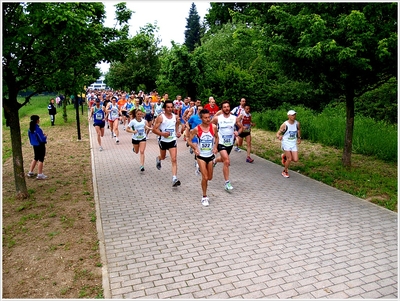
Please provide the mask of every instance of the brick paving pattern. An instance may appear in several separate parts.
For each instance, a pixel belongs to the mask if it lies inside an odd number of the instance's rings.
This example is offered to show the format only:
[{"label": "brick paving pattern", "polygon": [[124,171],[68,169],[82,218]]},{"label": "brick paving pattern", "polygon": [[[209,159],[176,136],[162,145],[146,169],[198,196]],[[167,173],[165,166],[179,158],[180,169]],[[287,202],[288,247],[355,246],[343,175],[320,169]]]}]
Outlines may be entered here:
[{"label": "brick paving pattern", "polygon": [[291,171],[289,180],[281,176],[282,167],[254,155],[254,164],[245,163],[246,152],[231,152],[230,178],[234,189],[230,194],[223,189],[222,165],[218,163],[214,170],[214,177],[208,188],[210,207],[203,207],[200,202],[202,194],[200,185],[201,177],[195,175],[194,160],[182,138],[178,139],[178,177],[183,184],[177,188],[172,188],[171,164],[168,156],[163,162],[161,170],[156,170],[155,159],[159,152],[156,136],[151,132],[146,148],[145,171],[141,174],[139,156],[132,151],[131,134],[123,131],[120,124],[119,146],[111,137],[110,130],[106,129],[103,139],[103,152],[99,151],[94,127],[90,126],[94,186],[97,212],[100,244],[103,261],[103,285],[105,298],[123,299],[128,298],[199,298],[224,299],[233,298],[314,299],[318,298],[341,299],[353,298],[368,299],[398,299],[398,227],[397,214]]}]

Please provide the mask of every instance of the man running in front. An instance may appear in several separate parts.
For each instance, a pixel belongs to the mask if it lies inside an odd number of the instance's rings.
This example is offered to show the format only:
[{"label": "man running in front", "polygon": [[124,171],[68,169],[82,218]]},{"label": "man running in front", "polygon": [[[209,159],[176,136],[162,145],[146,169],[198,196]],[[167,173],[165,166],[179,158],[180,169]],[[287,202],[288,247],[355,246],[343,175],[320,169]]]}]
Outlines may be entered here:
[{"label": "man running in front", "polygon": [[[209,199],[207,196],[207,191],[208,181],[212,180],[213,176],[213,160],[215,157],[215,155],[218,151],[217,147],[218,143],[218,132],[216,124],[211,124],[210,120],[210,114],[208,110],[202,109],[199,113],[202,123],[191,130],[188,142],[191,147],[195,150],[195,154],[196,158],[200,171],[202,175],[202,179],[201,184],[203,195],[201,202],[203,206],[209,206]],[[198,143],[194,144],[191,140],[196,136],[198,139]]]}]

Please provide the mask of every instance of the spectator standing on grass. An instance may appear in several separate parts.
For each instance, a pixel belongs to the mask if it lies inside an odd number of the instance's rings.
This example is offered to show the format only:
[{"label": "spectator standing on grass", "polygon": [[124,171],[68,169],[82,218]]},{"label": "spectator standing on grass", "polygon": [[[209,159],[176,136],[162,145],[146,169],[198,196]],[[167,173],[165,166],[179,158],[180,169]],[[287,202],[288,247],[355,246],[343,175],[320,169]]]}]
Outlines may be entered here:
[{"label": "spectator standing on grass", "polygon": [[57,96],[56,99],[56,103],[58,108],[62,107],[61,106],[61,102],[60,104],[61,101],[59,96]]},{"label": "spectator standing on grass", "polygon": [[51,126],[54,126],[55,120],[55,115],[57,114],[55,104],[54,106],[55,101],[53,97],[52,99],[51,97],[50,102],[48,106],[48,110],[50,117],[51,122]]},{"label": "spectator standing on grass", "polygon": [[34,151],[34,158],[30,165],[30,169],[27,175],[29,177],[33,177],[34,173],[33,171],[36,165],[38,165],[38,170],[37,179],[43,180],[47,178],[47,176],[43,174],[43,165],[46,152],[47,135],[43,133],[42,129],[39,127],[40,117],[37,115],[32,115],[31,117],[30,126],[28,131],[28,135],[30,143],[33,147]]},{"label": "spectator standing on grass", "polygon": [[281,156],[282,160],[282,165],[284,165],[284,169],[282,172],[282,176],[289,179],[288,169],[292,161],[297,163],[298,159],[298,152],[297,145],[301,143],[301,136],[300,123],[296,119],[296,112],[293,110],[289,110],[287,114],[289,119],[283,123],[280,127],[276,135],[276,136],[281,142],[281,147],[284,152]]}]

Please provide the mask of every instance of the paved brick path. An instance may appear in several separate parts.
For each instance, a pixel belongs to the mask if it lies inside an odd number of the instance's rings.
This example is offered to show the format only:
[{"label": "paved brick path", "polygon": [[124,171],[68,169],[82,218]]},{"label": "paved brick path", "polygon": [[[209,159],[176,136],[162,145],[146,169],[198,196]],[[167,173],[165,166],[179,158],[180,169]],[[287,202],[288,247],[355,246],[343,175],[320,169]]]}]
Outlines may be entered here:
[{"label": "paved brick path", "polygon": [[183,184],[178,188],[171,188],[171,166],[169,158],[163,161],[161,171],[155,168],[155,158],[159,151],[155,135],[151,134],[147,143],[145,173],[139,171],[139,156],[132,152],[131,135],[121,129],[120,144],[116,145],[107,128],[103,140],[104,151],[99,152],[95,132],[91,125],[92,158],[100,247],[104,263],[103,282],[105,298],[226,298],[274,298],[278,299],[295,298],[307,299],[324,298],[398,298],[398,225],[397,214],[293,172],[288,180],[280,175],[282,167],[256,156],[253,165],[245,162],[246,152],[231,152],[231,180],[234,190],[230,195],[223,188],[222,165],[215,166],[214,178],[209,184],[210,207],[203,207],[200,202],[201,197],[200,178],[194,174],[194,160],[182,139],[178,139],[178,177]]}]

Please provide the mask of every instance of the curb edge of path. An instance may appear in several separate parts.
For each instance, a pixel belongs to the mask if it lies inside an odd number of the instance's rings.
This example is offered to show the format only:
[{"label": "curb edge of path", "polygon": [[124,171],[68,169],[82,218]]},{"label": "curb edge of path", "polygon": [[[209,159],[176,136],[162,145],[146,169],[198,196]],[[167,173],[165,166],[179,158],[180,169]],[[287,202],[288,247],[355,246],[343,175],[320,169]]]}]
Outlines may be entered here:
[{"label": "curb edge of path", "polygon": [[102,265],[102,279],[103,295],[104,299],[111,299],[111,294],[109,278],[107,260],[106,254],[105,250],[104,235],[101,218],[97,182],[95,172],[94,155],[93,153],[94,149],[92,144],[93,142],[91,138],[91,132],[90,121],[89,124],[89,135],[91,154],[92,176],[93,189],[96,213],[96,225],[97,233],[99,244],[99,251],[101,259]]}]

